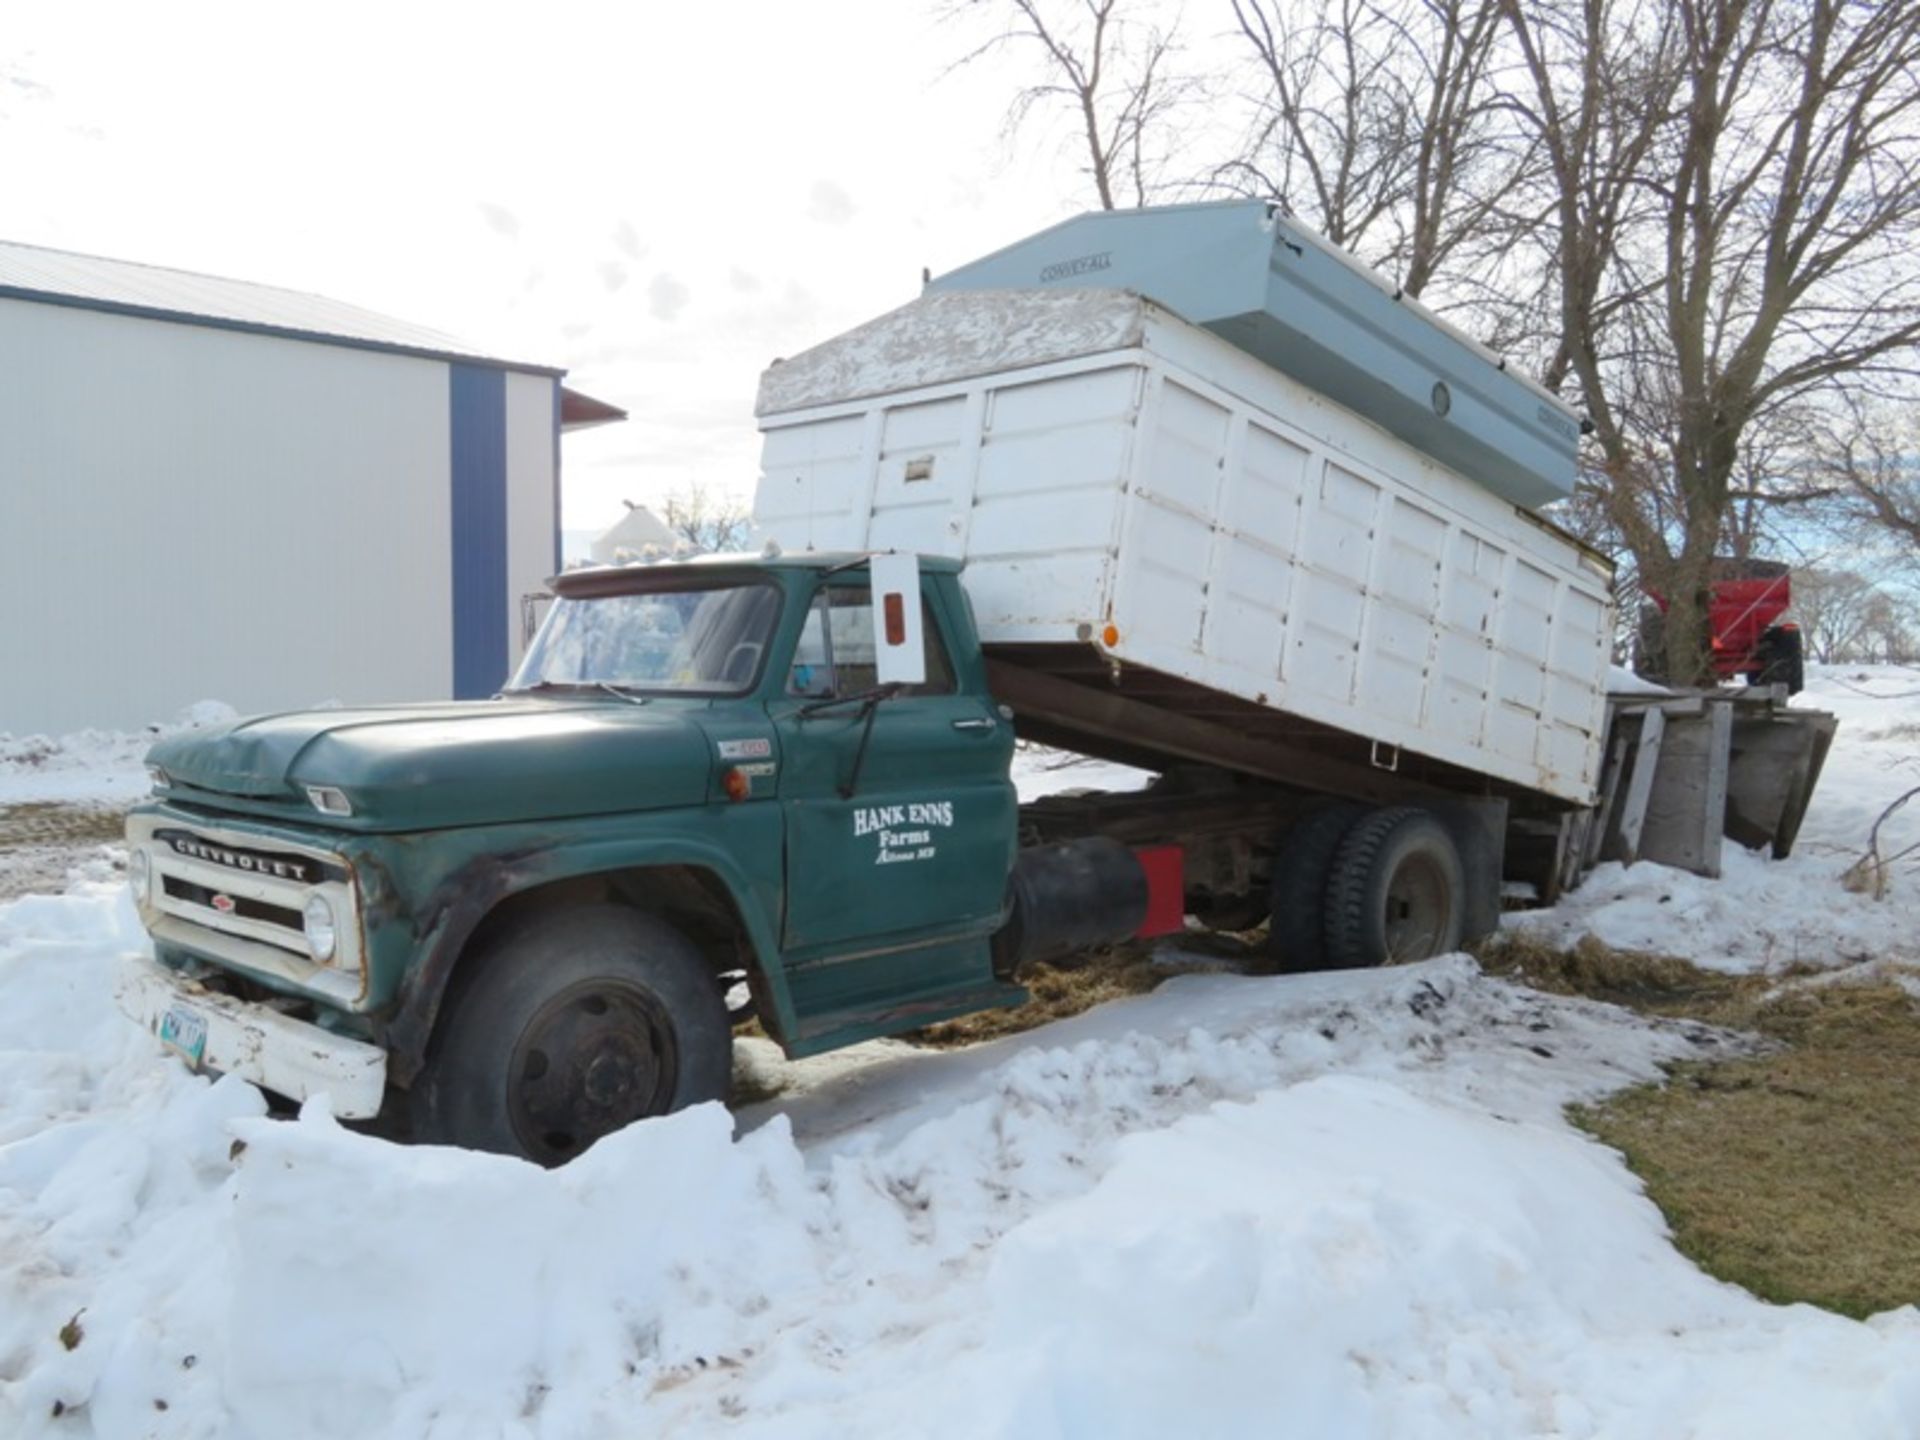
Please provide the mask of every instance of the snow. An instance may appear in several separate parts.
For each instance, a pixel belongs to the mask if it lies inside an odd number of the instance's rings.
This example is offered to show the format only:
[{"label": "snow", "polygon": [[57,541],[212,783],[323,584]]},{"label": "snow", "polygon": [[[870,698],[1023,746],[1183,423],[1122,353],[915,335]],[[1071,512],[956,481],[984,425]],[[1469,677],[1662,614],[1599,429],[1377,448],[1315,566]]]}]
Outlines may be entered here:
[{"label": "snow", "polygon": [[1118,792],[1141,790],[1155,778],[1152,773],[1123,765],[1034,745],[1021,745],[1016,751],[1010,771],[1023,801],[1079,789]]},{"label": "snow", "polygon": [[0,735],[0,806],[33,803],[129,803],[145,794],[149,787],[143,764],[145,752],[164,735],[226,723],[239,717],[232,707],[216,701],[200,701],[183,709],[170,723],[133,732],[83,731],[61,737]]},{"label": "snow", "polygon": [[755,415],[768,416],[1091,355],[1138,348],[1143,342],[1152,302],[1118,289],[1076,289],[1055,291],[1017,290],[925,294],[908,304],[790,358],[776,361],[760,376]]},{"label": "snow", "polygon": [[[1183,974],[1151,994],[984,1047],[939,1053],[888,1042],[780,1069],[790,1091],[732,1117],[712,1106],[629,1128],[556,1173],[491,1156],[393,1144],[338,1125],[316,1101],[295,1121],[271,1119],[251,1086],[190,1075],[110,1009],[113,966],[145,943],[125,894],[94,867],[67,892],[0,903],[0,1435],[214,1440],[319,1436],[564,1438],[653,1434],[1017,1436],[1803,1437],[1920,1435],[1920,1313],[1909,1307],[1860,1323],[1803,1306],[1768,1306],[1684,1261],[1623,1160],[1570,1127],[1563,1106],[1656,1074],[1665,1060],[1738,1048],[1739,1037],[1519,989],[1458,956],[1392,970],[1281,978]],[[1522,924],[1648,941],[1723,966],[1908,953],[1916,930],[1909,871],[1882,904],[1841,890],[1839,876],[1920,751],[1920,685],[1894,672],[1821,673],[1812,698],[1844,720],[1800,853],[1782,864],[1737,854],[1718,885],[1650,866],[1599,872],[1579,896]],[[136,747],[89,740],[0,773],[13,796],[24,770],[95,797],[140,787]],[[1140,772],[1022,752],[1023,790],[1145,783]]]},{"label": "snow", "polygon": [[1670,689],[1647,679],[1622,666],[1610,665],[1607,670],[1606,687],[1608,694],[1623,696],[1652,696],[1673,694]]},{"label": "snow", "polygon": [[[1895,667],[1813,667],[1797,705],[1835,712],[1841,724],[1792,856],[1782,862],[1727,842],[1721,879],[1714,881],[1657,865],[1602,865],[1554,909],[1508,916],[1507,925],[1565,943],[1587,934],[1617,948],[1660,952],[1720,971],[1774,970],[1793,965],[1839,966],[1875,961],[1920,964],[1920,879],[1911,862],[1896,867],[1892,892],[1884,902],[1846,889],[1842,877],[1863,852],[1875,818],[1901,793],[1920,784],[1920,671]],[[1911,804],[1882,830],[1881,854],[1889,856],[1920,840],[1920,815]]]}]

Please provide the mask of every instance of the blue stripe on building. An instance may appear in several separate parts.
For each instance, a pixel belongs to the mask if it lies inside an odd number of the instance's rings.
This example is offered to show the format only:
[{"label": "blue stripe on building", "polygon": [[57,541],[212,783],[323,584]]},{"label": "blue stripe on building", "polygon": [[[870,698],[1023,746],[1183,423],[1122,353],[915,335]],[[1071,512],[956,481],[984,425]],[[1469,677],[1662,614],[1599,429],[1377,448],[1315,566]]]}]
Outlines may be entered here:
[{"label": "blue stripe on building", "polygon": [[483,698],[496,693],[507,680],[509,621],[507,552],[506,378],[503,371],[475,366],[450,366],[451,500],[451,559],[453,635],[453,693],[456,698]]},{"label": "blue stripe on building", "polygon": [[563,422],[563,399],[561,378],[554,377],[552,391],[553,460],[552,467],[553,489],[553,526],[554,574],[559,574],[565,567],[562,524],[563,520],[561,467],[561,442]]}]

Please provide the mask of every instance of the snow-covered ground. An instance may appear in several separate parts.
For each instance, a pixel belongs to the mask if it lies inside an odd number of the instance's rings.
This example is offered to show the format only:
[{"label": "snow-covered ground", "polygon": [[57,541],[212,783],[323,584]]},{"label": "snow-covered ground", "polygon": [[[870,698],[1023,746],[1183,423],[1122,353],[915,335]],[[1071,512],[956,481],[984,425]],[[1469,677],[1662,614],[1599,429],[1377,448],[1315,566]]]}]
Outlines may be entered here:
[{"label": "snow-covered ground", "polygon": [[[1561,1107],[1737,1041],[1693,1026],[1656,1026],[1609,1007],[1544,997],[1484,976],[1462,956],[1389,971],[1271,979],[1199,974],[1046,1029],[961,1053],[887,1047],[865,1064],[814,1067],[801,1088],[733,1120],[715,1106],[631,1128],[558,1173],[464,1152],[400,1147],[337,1127],[317,1105],[296,1122],[269,1120],[250,1086],[190,1076],[112,1012],[106,996],[116,955],[143,942],[125,895],[92,872],[67,892],[0,904],[0,1436],[227,1437],[928,1436],[1920,1436],[1920,1314],[1909,1307],[1865,1323],[1757,1301],[1683,1261],[1624,1163],[1565,1123]],[[1912,875],[1882,905],[1843,892],[1837,878],[1920,749],[1920,697],[1865,699],[1841,672],[1816,683],[1844,724],[1799,856],[1780,866],[1739,855],[1719,888],[1645,867],[1606,875],[1534,925],[1602,933],[1652,926],[1649,946],[1739,966],[1913,944]],[[138,791],[138,750],[74,765],[73,795]],[[1122,776],[1023,756],[1023,786],[1108,785]],[[1758,896],[1801,917],[1758,944]],[[1920,691],[1920,680],[1880,673],[1863,689]],[[0,756],[0,798],[18,778]]]},{"label": "snow-covered ground", "polygon": [[27,804],[127,804],[148,792],[148,782],[142,761],[147,750],[161,736],[224,723],[237,717],[232,707],[218,701],[202,701],[186,708],[169,723],[134,732],[85,731],[60,737],[0,733],[0,807]]},{"label": "snow-covered ground", "polygon": [[[1510,924],[1566,941],[1590,934],[1613,946],[1676,955],[1711,969],[1778,969],[1795,963],[1828,966],[1875,960],[1920,963],[1920,854],[1896,866],[1894,889],[1884,902],[1843,889],[1840,878],[1863,853],[1874,821],[1901,793],[1920,786],[1920,668],[1811,666],[1807,690],[1795,704],[1834,712],[1841,723],[1793,855],[1781,863],[1729,843],[1723,854],[1723,877],[1715,882],[1655,865],[1603,865],[1590,875],[1579,891],[1552,909],[1509,918]],[[1920,797],[1915,797],[1882,831],[1880,853],[1891,856],[1920,841]]]}]

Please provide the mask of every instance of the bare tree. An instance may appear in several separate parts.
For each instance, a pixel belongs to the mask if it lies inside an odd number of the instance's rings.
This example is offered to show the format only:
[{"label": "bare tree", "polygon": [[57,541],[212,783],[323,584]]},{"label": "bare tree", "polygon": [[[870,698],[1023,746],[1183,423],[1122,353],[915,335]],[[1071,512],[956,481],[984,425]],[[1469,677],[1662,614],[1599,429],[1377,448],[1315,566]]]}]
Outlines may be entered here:
[{"label": "bare tree", "polygon": [[[1894,390],[1920,363],[1920,52],[1920,0],[1322,0],[1231,0],[1231,39],[1249,58],[1239,97],[1255,111],[1238,155],[1183,158],[1175,178],[1284,198],[1337,242],[1398,273],[1404,291],[1478,306],[1474,329],[1584,405],[1593,424],[1575,516],[1628,553],[1645,587],[1667,598],[1667,672],[1682,681],[1709,681],[1708,581],[1715,554],[1752,555],[1792,532],[1773,523],[1781,505],[1845,488],[1885,533],[1912,536],[1920,505],[1899,457],[1854,455],[1858,481],[1813,476],[1806,437],[1823,413]],[[1175,25],[1154,22],[1144,0],[953,0],[953,10],[999,16],[1003,29],[974,53],[1022,46],[1042,67],[1014,100],[1013,123],[1042,103],[1074,116],[1102,205],[1144,201],[1160,190],[1174,110],[1200,81],[1176,72]]]},{"label": "bare tree", "polygon": [[994,54],[1018,53],[1035,63],[1035,78],[1018,87],[1006,117],[1009,132],[1019,131],[1036,110],[1059,110],[1070,116],[1084,151],[1084,166],[1102,209],[1145,205],[1160,188],[1177,143],[1177,115],[1196,93],[1196,80],[1178,71],[1180,17],[1161,18],[1166,7],[1147,0],[951,0],[944,11],[950,18],[987,17],[995,32],[958,62],[965,65]]},{"label": "bare tree", "polygon": [[1920,573],[1920,426],[1914,422],[1910,405],[1849,406],[1809,447],[1812,458],[1806,468],[1808,495],[1829,501],[1847,534],[1865,547],[1885,549],[1890,562]]},{"label": "bare tree", "polygon": [[746,548],[751,535],[752,521],[750,507],[739,497],[695,485],[667,499],[660,517],[678,542],[695,554],[741,551]]},{"label": "bare tree", "polygon": [[1920,649],[1920,623],[1920,608],[1910,596],[1899,595],[1882,589],[1870,597],[1867,603],[1863,633],[1863,659],[1880,663],[1902,665],[1912,663]]},{"label": "bare tree", "polygon": [[1873,601],[1878,593],[1872,583],[1860,574],[1847,570],[1804,569],[1794,573],[1792,611],[1802,631],[1810,658],[1823,663],[1857,661],[1863,658],[1860,648],[1868,634]]},{"label": "bare tree", "polygon": [[1255,77],[1254,128],[1240,155],[1218,167],[1216,180],[1237,189],[1279,197],[1336,243],[1395,275],[1404,293],[1418,297],[1463,246],[1482,252],[1498,227],[1491,224],[1531,164],[1532,138],[1509,122],[1491,68],[1499,32],[1499,0],[1335,0],[1326,7],[1309,7],[1287,0],[1230,0],[1239,34],[1251,52]]},{"label": "bare tree", "polygon": [[1559,297],[1560,341],[1548,378],[1569,377],[1586,401],[1614,518],[1644,577],[1668,596],[1668,672],[1681,679],[1709,679],[1706,607],[1710,563],[1725,534],[1744,438],[1763,416],[1812,395],[1869,386],[1911,369],[1920,331],[1920,278],[1908,259],[1920,233],[1920,5],[1852,0],[1500,0],[1530,83],[1523,104],[1550,157],[1552,280]]}]

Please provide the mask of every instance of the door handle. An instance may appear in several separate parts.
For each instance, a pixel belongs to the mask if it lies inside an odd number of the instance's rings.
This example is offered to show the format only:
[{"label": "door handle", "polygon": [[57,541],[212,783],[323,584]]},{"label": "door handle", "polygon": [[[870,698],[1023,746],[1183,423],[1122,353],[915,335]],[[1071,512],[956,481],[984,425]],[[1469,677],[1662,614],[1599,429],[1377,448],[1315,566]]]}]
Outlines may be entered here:
[{"label": "door handle", "polygon": [[987,732],[993,730],[997,722],[991,717],[979,717],[977,718],[959,719],[952,721],[952,728],[958,731]]}]

